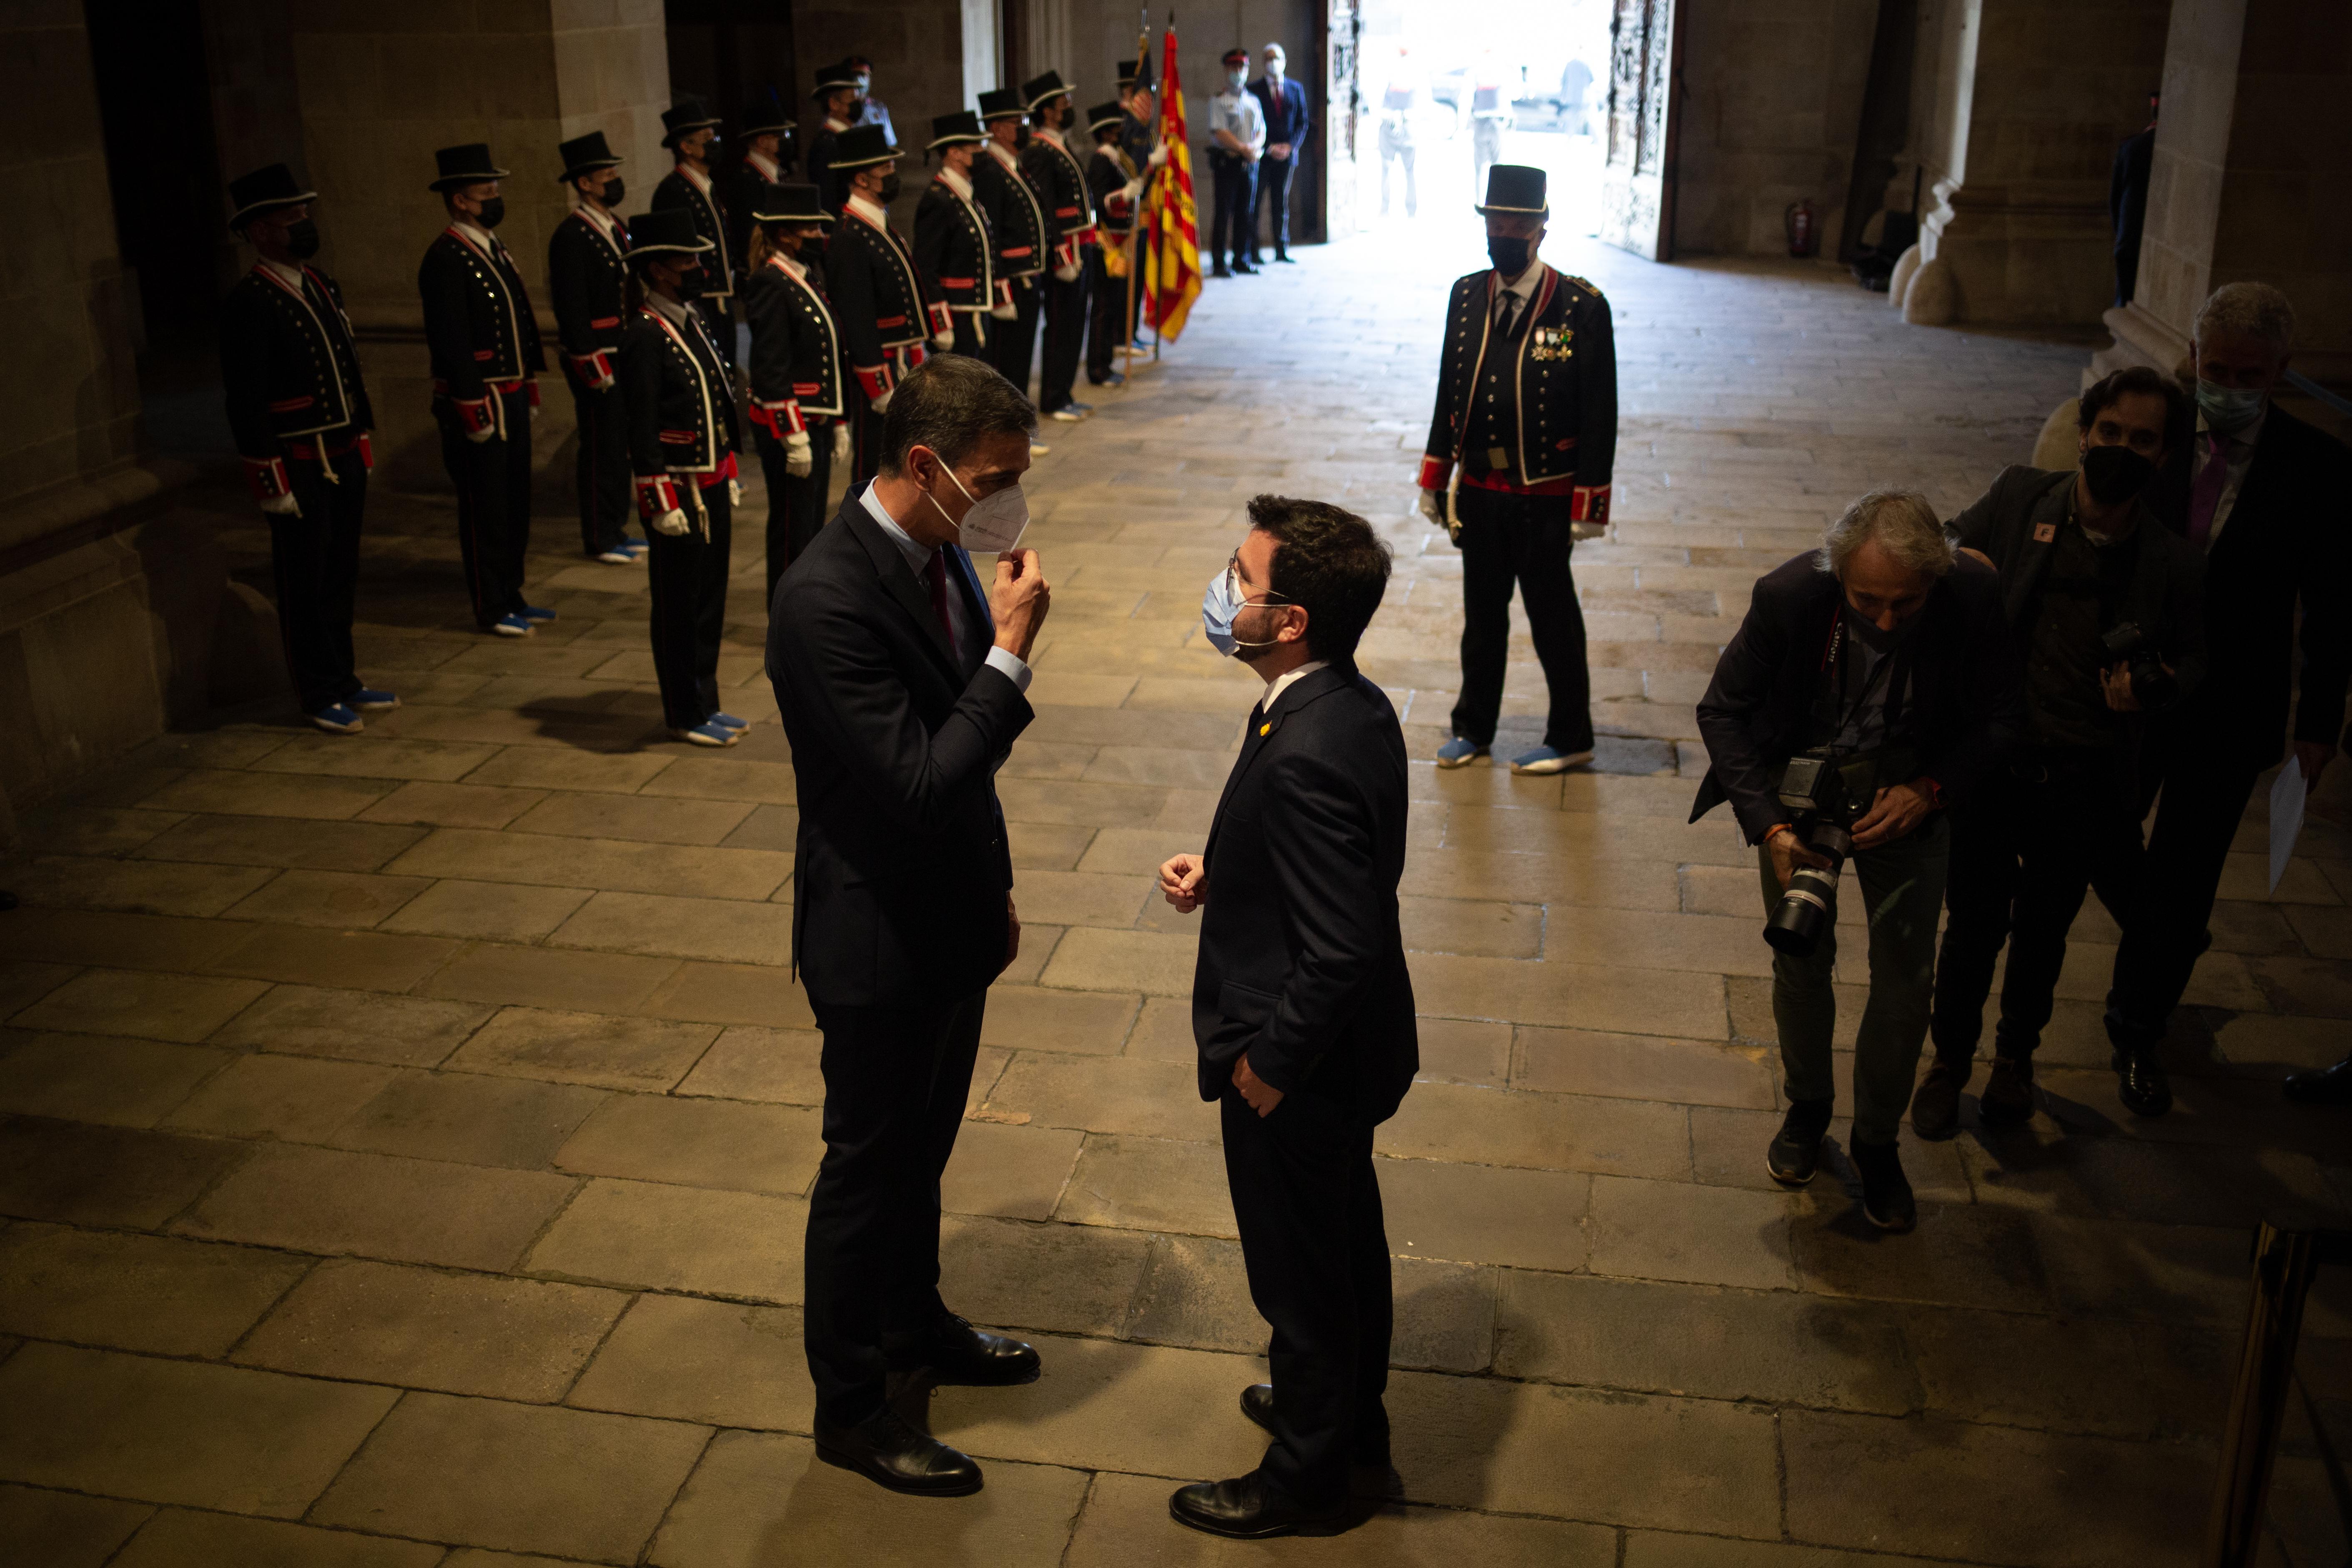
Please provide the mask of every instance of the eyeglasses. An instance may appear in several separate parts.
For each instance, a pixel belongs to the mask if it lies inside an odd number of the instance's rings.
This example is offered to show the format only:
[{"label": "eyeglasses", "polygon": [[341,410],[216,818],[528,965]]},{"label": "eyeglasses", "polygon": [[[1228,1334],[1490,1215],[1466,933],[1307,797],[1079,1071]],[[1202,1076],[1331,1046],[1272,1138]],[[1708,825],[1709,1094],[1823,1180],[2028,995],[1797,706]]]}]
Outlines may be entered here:
[{"label": "eyeglasses", "polygon": [[1268,591],[1263,603],[1254,603],[1245,595],[1238,566],[1238,550],[1229,560],[1225,574],[1227,593],[1236,604],[1244,607],[1278,607],[1294,605],[1297,601]]}]

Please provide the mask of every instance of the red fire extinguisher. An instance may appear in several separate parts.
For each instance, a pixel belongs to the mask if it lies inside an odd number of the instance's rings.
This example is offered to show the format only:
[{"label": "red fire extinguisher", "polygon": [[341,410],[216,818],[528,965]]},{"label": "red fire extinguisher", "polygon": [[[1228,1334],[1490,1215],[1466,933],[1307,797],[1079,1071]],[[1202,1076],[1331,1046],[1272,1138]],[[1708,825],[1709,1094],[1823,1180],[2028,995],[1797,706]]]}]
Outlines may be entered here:
[{"label": "red fire extinguisher", "polygon": [[1788,205],[1783,216],[1790,255],[1793,258],[1809,258],[1814,254],[1816,237],[1816,216],[1813,205],[1809,199],[1801,199]]}]

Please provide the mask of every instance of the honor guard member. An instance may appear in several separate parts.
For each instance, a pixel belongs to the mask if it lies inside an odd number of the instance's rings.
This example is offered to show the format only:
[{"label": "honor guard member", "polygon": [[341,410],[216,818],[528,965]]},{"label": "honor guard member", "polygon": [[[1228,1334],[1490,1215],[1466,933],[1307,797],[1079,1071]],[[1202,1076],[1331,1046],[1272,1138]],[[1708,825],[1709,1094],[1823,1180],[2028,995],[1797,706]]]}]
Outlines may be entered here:
[{"label": "honor guard member", "polygon": [[1150,58],[1148,48],[1135,58],[1119,61],[1116,68],[1118,100],[1123,113],[1118,143],[1138,168],[1156,168],[1165,158],[1164,153],[1154,158],[1157,143],[1157,107],[1150,71]]},{"label": "honor guard member", "polygon": [[742,110],[739,131],[741,158],[730,165],[720,184],[719,198],[727,216],[730,266],[736,277],[739,295],[747,284],[749,240],[753,224],[751,213],[768,185],[787,180],[794,160],[791,142],[797,127],[774,89],[763,89]]},{"label": "honor guard member", "polygon": [[824,211],[814,184],[769,185],[754,204],[751,263],[741,287],[751,333],[749,416],[770,499],[766,535],[767,601],[772,606],[776,584],[786,566],[804,551],[823,525],[834,460],[842,451],[843,372],[839,336],[824,289],[820,250],[835,216]]},{"label": "honor guard member", "polygon": [[285,164],[273,164],[231,183],[232,225],[260,254],[255,267],[233,287],[222,307],[219,338],[227,416],[249,484],[270,526],[275,592],[288,666],[303,711],[319,729],[344,734],[363,729],[362,712],[397,707],[394,694],[363,687],[356,676],[351,626],[371,448],[372,412],[338,285],[309,260],[320,247],[310,208],[316,193],[300,188]]},{"label": "honor guard member", "polygon": [[495,166],[486,144],[467,144],[437,151],[439,175],[430,187],[442,195],[450,223],[427,248],[417,274],[432,374],[433,405],[446,468],[457,492],[463,569],[477,626],[484,631],[520,638],[556,615],[524,603],[521,584],[530,532],[532,417],[541,395],[535,375],[546,368],[536,321],[520,272],[492,233],[505,216],[499,183],[508,173]]},{"label": "honor guard member", "polygon": [[1026,396],[1032,367],[1042,301],[1041,283],[1051,236],[1044,198],[1019,154],[1026,105],[1017,89],[1004,88],[981,93],[980,114],[987,138],[971,173],[975,193],[995,244],[994,276],[1005,285],[1009,304],[1002,304],[992,313],[1001,325],[992,332],[995,368]]},{"label": "honor guard member", "polygon": [[685,96],[661,116],[665,129],[664,145],[673,150],[675,169],[656,184],[651,203],[656,211],[683,209],[690,214],[696,231],[713,245],[712,253],[705,258],[706,288],[696,303],[711,330],[713,339],[732,363],[734,342],[732,318],[733,270],[727,249],[729,219],[724,202],[716,188],[712,163],[719,144],[717,128],[720,122],[699,97]]},{"label": "honor guard member", "polygon": [[934,118],[934,137],[926,149],[939,153],[942,163],[919,202],[914,226],[914,255],[925,281],[946,306],[952,323],[952,339],[943,347],[977,358],[989,359],[991,311],[1010,301],[1009,289],[999,285],[993,274],[993,241],[971,181],[974,160],[986,138],[976,113],[967,110]]},{"label": "honor guard member", "polygon": [[826,246],[826,287],[841,335],[843,357],[855,384],[845,388],[851,435],[850,483],[863,486],[877,472],[884,416],[895,386],[926,358],[926,338],[953,339],[944,303],[930,300],[907,240],[889,226],[887,206],[899,194],[895,153],[878,126],[855,126],[838,137],[832,165],[846,194],[839,229]]},{"label": "honor guard member", "polygon": [[1451,294],[1433,422],[1419,478],[1421,511],[1447,529],[1463,554],[1465,616],[1460,695],[1452,713],[1453,736],[1436,753],[1440,767],[1457,767],[1488,752],[1496,727],[1505,681],[1509,603],[1517,582],[1550,695],[1544,744],[1511,760],[1514,773],[1551,773],[1589,763],[1593,748],[1584,627],[1570,570],[1571,542],[1605,531],[1616,428],[1616,376],[1610,307],[1588,281],[1559,273],[1537,259],[1548,214],[1544,170],[1498,163],[1491,169],[1485,214],[1492,268],[1459,279]]},{"label": "honor guard member", "polygon": [[1091,406],[1075,401],[1074,387],[1084,347],[1087,309],[1086,258],[1097,237],[1083,164],[1063,139],[1075,120],[1071,93],[1056,71],[1049,71],[1022,86],[1032,121],[1032,134],[1022,156],[1045,214],[1049,251],[1046,275],[1042,280],[1045,338],[1037,406],[1042,414],[1064,422],[1076,422],[1091,414]]},{"label": "honor guard member", "polygon": [[1089,290],[1092,302],[1087,343],[1087,376],[1093,385],[1122,385],[1126,376],[1115,367],[1115,352],[1132,342],[1140,297],[1129,279],[1135,259],[1129,245],[1145,177],[1121,143],[1124,113],[1118,102],[1101,104],[1088,113],[1089,127],[1095,144],[1087,170],[1087,180],[1098,226],[1098,244],[1088,252]]},{"label": "honor guard member", "polygon": [[[806,162],[807,179],[819,189],[822,202],[827,211],[839,211],[846,198],[846,186],[834,171],[835,153],[841,136],[853,127],[859,89],[856,70],[845,62],[818,69],[812,96],[821,108],[822,120],[809,144]],[[885,131],[885,145],[892,145]]]},{"label": "honor guard member", "polygon": [[733,505],[739,495],[736,453],[739,438],[731,367],[694,302],[711,277],[709,265],[718,247],[699,232],[689,211],[673,206],[630,218],[628,260],[641,292],[621,347],[621,373],[635,494],[649,535],[650,639],[665,721],[674,736],[695,745],[723,747],[736,743],[748,723],[718,709],[716,670],[725,613]]},{"label": "honor guard member", "polygon": [[575,205],[572,213],[556,226],[549,246],[549,280],[562,355],[564,375],[575,406],[578,432],[575,475],[584,553],[602,563],[625,564],[641,562],[645,545],[625,534],[630,501],[629,461],[617,380],[616,356],[625,324],[626,235],[617,214],[625,186],[604,132],[596,132],[562,142],[558,149]]}]

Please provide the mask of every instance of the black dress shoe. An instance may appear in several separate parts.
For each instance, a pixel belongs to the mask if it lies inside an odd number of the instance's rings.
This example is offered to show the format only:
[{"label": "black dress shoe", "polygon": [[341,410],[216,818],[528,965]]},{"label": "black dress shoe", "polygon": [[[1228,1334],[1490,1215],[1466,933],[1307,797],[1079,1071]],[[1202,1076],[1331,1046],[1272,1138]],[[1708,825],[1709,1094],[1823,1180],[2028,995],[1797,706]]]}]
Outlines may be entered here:
[{"label": "black dress shoe", "polygon": [[2118,1094],[2124,1104],[2138,1116],[2152,1118],[2163,1115],[2172,1107],[2173,1100],[2168,1075],[2155,1045],[2129,1047],[2116,1047],[2110,1064],[2118,1076]]},{"label": "black dress shoe", "polygon": [[1324,1508],[1308,1508],[1291,1500],[1286,1493],[1264,1481],[1259,1471],[1221,1481],[1195,1483],[1180,1489],[1171,1497],[1170,1514],[1179,1522],[1211,1534],[1237,1539],[1263,1539],[1291,1534],[1329,1534],[1344,1525],[1349,1507],[1346,1500]]},{"label": "black dress shoe", "polygon": [[2283,1082],[2282,1089],[2286,1098],[2298,1103],[2317,1106],[2341,1106],[2352,1104],[2352,1057],[2326,1068],[2291,1074]]},{"label": "black dress shoe", "polygon": [[1863,1205],[1865,1216],[1876,1227],[1897,1233],[1910,1231],[1916,1224],[1916,1198],[1903,1171],[1895,1143],[1871,1144],[1855,1140],[1849,1152],[1864,1187]]},{"label": "black dress shoe", "polygon": [[1810,1183],[1817,1168],[1821,1143],[1832,1117],[1832,1101],[1824,1100],[1793,1101],[1785,1116],[1783,1125],[1768,1148],[1768,1173],[1784,1185],[1801,1186]]},{"label": "black dress shoe", "polygon": [[1228,279],[1234,275],[1225,265],[1219,264],[1214,267],[1211,275],[1212,279]]},{"label": "black dress shoe", "polygon": [[950,1314],[929,1333],[911,1336],[885,1335],[883,1349],[893,1370],[927,1370],[940,1384],[971,1386],[1007,1386],[1033,1383],[1042,1374],[1039,1353],[1026,1342],[976,1329],[959,1315]]},{"label": "black dress shoe", "polygon": [[1980,1094],[1979,1114],[1988,1125],[2015,1125],[2030,1120],[2034,1108],[2032,1063],[2030,1056],[1996,1056],[1986,1086]]},{"label": "black dress shoe", "polygon": [[[1352,1455],[1349,1463],[1350,1495],[1357,1498],[1384,1500],[1401,1500],[1404,1492],[1402,1479],[1385,1451]],[[1261,1384],[1245,1386],[1239,1401],[1244,1415],[1270,1435],[1274,1435],[1274,1392],[1271,1384]]]},{"label": "black dress shoe", "polygon": [[1940,1140],[1951,1136],[1957,1127],[1960,1092],[1969,1077],[1970,1062],[1950,1064],[1940,1058],[1934,1061],[1916,1091],[1909,1114],[1916,1133],[1923,1139]]},{"label": "black dress shoe", "polygon": [[1274,1391],[1271,1384],[1255,1384],[1244,1387],[1240,1399],[1241,1409],[1245,1417],[1272,1436],[1275,1432],[1274,1416]]},{"label": "black dress shoe", "polygon": [[814,1428],[818,1457],[829,1464],[858,1473],[887,1489],[914,1495],[950,1497],[969,1495],[982,1489],[982,1472],[972,1458],[927,1435],[888,1409],[854,1426],[831,1426],[820,1417]]},{"label": "black dress shoe", "polygon": [[1283,264],[1296,264],[1296,260],[1287,255],[1278,253],[1274,258],[1276,263]]},{"label": "black dress shoe", "polygon": [[1245,261],[1237,261],[1232,265],[1232,272],[1237,276],[1255,275],[1261,269],[1256,266]]}]

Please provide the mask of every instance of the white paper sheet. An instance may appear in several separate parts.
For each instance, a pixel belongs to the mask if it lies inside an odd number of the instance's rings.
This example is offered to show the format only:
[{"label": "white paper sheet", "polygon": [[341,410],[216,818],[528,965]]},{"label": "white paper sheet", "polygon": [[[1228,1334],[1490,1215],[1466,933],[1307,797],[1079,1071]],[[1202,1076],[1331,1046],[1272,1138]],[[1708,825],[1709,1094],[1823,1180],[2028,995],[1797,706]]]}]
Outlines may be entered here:
[{"label": "white paper sheet", "polygon": [[2291,752],[2280,769],[2270,795],[2270,866],[2269,889],[2276,890],[2296,842],[2303,822],[2307,792],[2299,760]]}]

